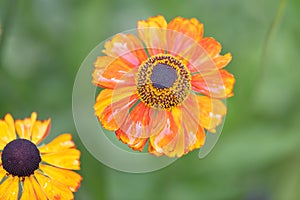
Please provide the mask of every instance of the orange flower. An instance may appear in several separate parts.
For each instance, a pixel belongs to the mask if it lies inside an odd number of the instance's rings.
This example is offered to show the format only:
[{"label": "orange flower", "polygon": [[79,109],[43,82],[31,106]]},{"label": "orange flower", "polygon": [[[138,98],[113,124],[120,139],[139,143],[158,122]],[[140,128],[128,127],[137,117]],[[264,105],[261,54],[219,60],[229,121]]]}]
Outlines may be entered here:
[{"label": "orange flower", "polygon": [[165,155],[171,157],[180,157],[188,152],[201,147],[205,142],[207,131],[214,133],[227,112],[226,107],[222,100],[233,95],[233,86],[235,82],[233,75],[223,69],[231,60],[231,54],[220,55],[221,45],[214,39],[210,37],[203,37],[203,26],[196,18],[188,19],[177,17],[168,24],[162,15],[137,22],[137,34],[118,34],[104,44],[103,56],[99,56],[95,62],[95,68],[93,74],[93,83],[103,90],[98,94],[94,108],[96,115],[105,129],[115,131],[117,137],[133,149],[142,151],[147,142],[149,152],[155,155]]},{"label": "orange flower", "polygon": [[[71,170],[80,170],[80,151],[76,149],[71,134],[62,134],[46,145],[40,144],[50,132],[50,119],[43,121],[37,120],[37,115],[34,111],[30,117],[23,120],[14,120],[10,114],[6,114],[4,118],[0,120],[0,148],[1,152],[0,171],[0,199],[18,199],[25,200],[70,199],[74,199],[73,193],[79,188],[82,177]],[[20,189],[19,185],[23,186]]]}]

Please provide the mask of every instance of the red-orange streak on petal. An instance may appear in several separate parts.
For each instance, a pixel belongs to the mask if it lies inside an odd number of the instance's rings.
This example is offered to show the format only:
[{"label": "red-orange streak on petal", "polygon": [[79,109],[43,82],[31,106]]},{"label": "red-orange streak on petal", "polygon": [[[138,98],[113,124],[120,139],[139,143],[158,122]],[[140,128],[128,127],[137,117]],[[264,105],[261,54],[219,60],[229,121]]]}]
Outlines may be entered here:
[{"label": "red-orange streak on petal", "polygon": [[129,135],[120,129],[119,129],[115,131],[117,138],[134,150],[142,151],[148,139],[149,138],[137,138],[130,135]]},{"label": "red-orange streak on petal", "polygon": [[147,106],[143,103],[139,103],[139,104],[135,106],[127,116],[124,122],[121,126],[120,129],[130,137],[139,138],[148,138],[151,134],[151,127],[149,127],[150,120],[153,120],[153,116],[150,116],[150,107]]},{"label": "red-orange streak on petal", "polygon": [[111,89],[115,88],[117,84],[122,84],[123,86],[134,85],[135,85],[135,80],[133,74],[130,79],[128,73],[132,73],[131,70],[132,70],[134,66],[122,59],[118,59],[106,56],[102,56],[104,57],[98,57],[96,62],[95,64],[95,68],[92,75],[93,77],[93,84],[97,85],[97,86]]},{"label": "red-orange streak on petal", "polygon": [[102,113],[98,118],[101,122],[104,128],[110,130],[115,130],[119,129],[119,128],[125,119],[125,117],[128,113],[131,106],[135,104],[138,99],[138,95],[137,94],[133,94],[131,97],[122,99],[113,103],[104,109]]},{"label": "red-orange streak on petal", "polygon": [[[166,152],[170,152],[170,143],[175,140],[174,139],[177,135],[180,124],[180,119],[177,118],[180,117],[180,114],[175,114],[171,112],[165,110],[166,114],[165,125],[161,130],[150,137],[150,141],[148,151],[153,154],[158,156],[161,155],[165,154],[167,153]],[[170,153],[167,154],[167,155],[171,157],[175,156],[175,153],[174,155],[170,155]]]},{"label": "red-orange streak on petal", "polygon": [[210,74],[206,74],[202,76],[201,74],[197,74],[192,76],[191,85],[192,83],[192,89],[197,92],[201,93],[214,98],[227,98],[233,96],[233,88],[235,81],[235,80],[234,76],[225,70],[218,70]]}]

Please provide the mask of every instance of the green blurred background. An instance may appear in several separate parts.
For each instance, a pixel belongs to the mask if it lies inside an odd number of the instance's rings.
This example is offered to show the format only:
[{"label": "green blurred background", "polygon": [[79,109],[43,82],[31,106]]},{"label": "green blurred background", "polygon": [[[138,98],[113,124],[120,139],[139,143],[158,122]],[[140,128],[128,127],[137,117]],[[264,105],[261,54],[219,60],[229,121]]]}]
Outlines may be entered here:
[{"label": "green blurred background", "polygon": [[[1,119],[8,111],[16,118],[28,117],[32,111],[37,111],[40,119],[52,118],[51,134],[47,141],[64,132],[72,132],[77,145],[82,152],[81,162],[83,181],[75,199],[86,200],[102,199],[109,200],[138,200],[142,199],[173,200],[232,200],[236,199],[249,200],[300,200],[300,194],[300,108],[299,104],[300,94],[300,68],[299,64],[300,42],[300,0],[288,0],[283,15],[271,35],[267,36],[281,0],[207,0],[165,1],[153,0],[111,0],[107,1],[53,0],[0,0],[0,22],[3,33],[1,37],[3,44],[0,48],[0,113]],[[91,156],[79,140],[72,117],[72,89],[74,80],[81,63],[88,54],[98,43],[115,34],[135,27],[137,20],[144,19],[158,14],[164,15],[168,21],[177,16],[188,17],[195,17],[205,24],[205,36],[214,36],[223,46],[223,53],[229,52],[233,53],[233,62],[226,68],[236,76],[235,95],[227,101],[229,110],[221,137],[214,149],[206,158],[199,160],[195,151],[178,160],[167,168],[147,174],[129,174],[116,171],[105,166]]]}]

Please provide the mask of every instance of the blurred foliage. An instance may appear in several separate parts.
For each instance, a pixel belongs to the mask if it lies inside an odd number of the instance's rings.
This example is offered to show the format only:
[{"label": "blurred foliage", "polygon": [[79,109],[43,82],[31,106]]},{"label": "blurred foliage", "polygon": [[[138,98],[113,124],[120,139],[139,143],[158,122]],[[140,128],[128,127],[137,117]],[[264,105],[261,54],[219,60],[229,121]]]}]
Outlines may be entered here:
[{"label": "blurred foliage", "polygon": [[[299,107],[300,89],[299,69],[300,33],[299,19],[300,15],[300,0],[289,0],[282,18],[270,40],[269,46],[263,66],[261,66],[262,53],[268,30],[276,14],[280,0],[247,1],[221,0],[202,1],[196,0],[179,1],[171,0],[143,0],[139,1],[127,0],[94,0],[88,1],[70,0],[58,1],[42,0],[34,1],[0,0],[0,28],[5,35],[0,58],[0,116],[10,111],[17,119],[29,116],[32,111],[38,111],[40,119],[52,118],[51,139],[63,131],[72,132],[78,147],[82,152],[82,174],[84,178],[82,185],[76,195],[76,199],[86,199],[133,200],[146,199],[169,200],[195,199],[230,200],[234,199],[257,200],[300,200],[300,134],[300,111]],[[206,158],[199,160],[195,151],[180,159],[170,166],[157,172],[145,174],[127,174],[110,169],[96,160],[87,152],[77,136],[72,116],[72,88],[76,73],[81,63],[88,54],[98,43],[115,34],[135,27],[137,20],[143,19],[162,13],[169,21],[176,16],[195,17],[205,24],[205,36],[215,37],[223,46],[223,53],[232,52],[234,61],[226,68],[236,76],[235,96],[227,101],[229,110],[221,137],[215,148]]]}]

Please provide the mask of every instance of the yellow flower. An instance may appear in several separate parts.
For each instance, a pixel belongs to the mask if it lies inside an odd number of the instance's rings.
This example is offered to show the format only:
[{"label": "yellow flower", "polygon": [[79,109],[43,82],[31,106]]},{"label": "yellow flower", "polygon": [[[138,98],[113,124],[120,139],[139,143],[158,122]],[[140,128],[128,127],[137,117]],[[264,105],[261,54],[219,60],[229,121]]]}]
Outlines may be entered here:
[{"label": "yellow flower", "polygon": [[73,170],[80,170],[80,151],[76,149],[71,134],[63,134],[57,137],[47,145],[40,144],[49,133],[50,129],[50,119],[43,121],[37,120],[37,115],[34,111],[30,117],[23,120],[14,120],[10,114],[6,114],[4,118],[0,120],[0,148],[1,152],[0,171],[0,200],[8,199],[12,200],[20,198],[22,200],[42,200],[46,199],[53,200],[55,199],[68,200],[74,199],[73,193],[79,188],[82,177]]},{"label": "yellow flower", "polygon": [[211,37],[203,37],[203,25],[196,18],[188,19],[177,17],[168,23],[163,16],[157,16],[144,20],[138,21],[137,34],[118,34],[105,43],[103,52],[106,56],[99,56],[95,62],[95,68],[93,74],[93,83],[102,89],[97,98],[94,107],[96,115],[105,129],[115,131],[117,137],[133,149],[142,151],[148,141],[148,152],[158,156],[163,155],[171,157],[180,157],[188,152],[201,147],[205,142],[206,132],[216,133],[216,128],[221,122],[227,111],[226,107],[222,100],[232,96],[235,79],[233,75],[223,69],[231,60],[231,54],[220,55],[221,49],[221,44]]}]

